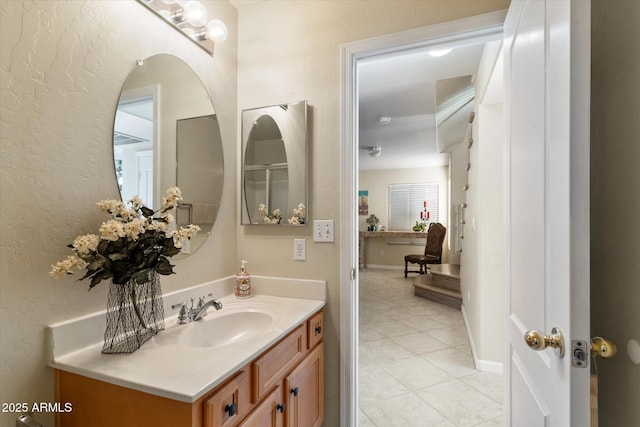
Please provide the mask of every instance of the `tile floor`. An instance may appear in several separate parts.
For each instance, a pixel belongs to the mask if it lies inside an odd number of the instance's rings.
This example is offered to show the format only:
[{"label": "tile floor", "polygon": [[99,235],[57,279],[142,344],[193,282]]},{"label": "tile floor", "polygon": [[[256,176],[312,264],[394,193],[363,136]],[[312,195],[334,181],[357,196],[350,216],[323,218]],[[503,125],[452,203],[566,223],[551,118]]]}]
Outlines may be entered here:
[{"label": "tile floor", "polygon": [[479,427],[502,426],[502,375],[475,371],[461,312],[429,300],[414,296],[412,283],[415,273],[405,280],[402,271],[366,269],[359,274],[360,311],[359,390],[360,416],[359,427],[457,427],[468,426]]}]

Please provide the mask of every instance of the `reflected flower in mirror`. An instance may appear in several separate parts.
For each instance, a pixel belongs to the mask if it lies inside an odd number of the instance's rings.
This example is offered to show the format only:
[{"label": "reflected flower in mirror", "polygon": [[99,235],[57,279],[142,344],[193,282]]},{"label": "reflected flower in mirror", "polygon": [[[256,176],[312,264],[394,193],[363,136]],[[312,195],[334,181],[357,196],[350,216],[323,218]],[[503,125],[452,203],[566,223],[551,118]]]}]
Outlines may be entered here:
[{"label": "reflected flower in mirror", "polygon": [[279,224],[281,220],[281,213],[280,209],[274,210],[272,214],[268,214],[266,205],[264,203],[260,203],[258,209],[261,214],[263,218],[263,222],[266,224]]},{"label": "reflected flower in mirror", "polygon": [[295,225],[304,224],[305,222],[305,206],[302,202],[297,206],[298,207],[293,209],[293,215],[292,217],[288,219],[288,223],[291,224]]}]

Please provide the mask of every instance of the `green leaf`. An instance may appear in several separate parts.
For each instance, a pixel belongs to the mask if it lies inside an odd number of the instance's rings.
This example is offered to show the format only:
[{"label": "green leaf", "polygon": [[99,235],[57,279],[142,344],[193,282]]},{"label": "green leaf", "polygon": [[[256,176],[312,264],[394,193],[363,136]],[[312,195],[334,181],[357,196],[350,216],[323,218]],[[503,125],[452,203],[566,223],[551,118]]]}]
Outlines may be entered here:
[{"label": "green leaf", "polygon": [[145,269],[140,271],[139,271],[132,275],[131,280],[136,284],[141,284],[145,283],[149,281],[149,274],[151,270],[149,269]]},{"label": "green leaf", "polygon": [[160,258],[154,269],[157,273],[164,275],[169,275],[174,273],[173,268],[174,266],[169,263],[168,259],[164,257],[160,257]]},{"label": "green leaf", "polygon": [[87,272],[79,279],[78,280],[80,281],[85,279],[93,275],[98,271],[95,270],[87,270]]},{"label": "green leaf", "polygon": [[89,284],[89,289],[91,289],[102,281],[102,280],[107,278],[103,272],[98,272],[92,279],[90,285]]},{"label": "green leaf", "polygon": [[126,238],[121,238],[116,241],[112,241],[109,245],[108,250],[109,253],[114,253],[121,252],[125,247],[128,241]]},{"label": "green leaf", "polygon": [[100,257],[98,258],[97,258],[87,265],[87,270],[97,270],[103,266],[104,266],[106,262],[105,258]]},{"label": "green leaf", "polygon": [[[127,258],[128,256],[127,254],[119,253],[113,253],[108,255],[108,258],[113,261],[122,260]],[[104,261],[103,262],[104,264]]]},{"label": "green leaf", "polygon": [[154,250],[152,251],[151,251],[147,257],[147,264],[151,266],[155,265],[157,262],[160,255],[159,255],[158,251]]},{"label": "green leaf", "polygon": [[109,247],[109,245],[110,241],[106,240],[100,240],[100,241],[97,247],[97,252],[100,254],[106,254]]},{"label": "green leaf", "polygon": [[164,248],[164,249],[163,253],[168,256],[170,257],[175,255],[179,253],[180,249],[175,246],[173,238],[172,237],[170,238],[164,238],[162,244]]},{"label": "green leaf", "polygon": [[165,249],[164,254],[167,256],[171,257],[177,255],[179,252],[180,254],[180,249],[175,247],[176,246],[171,246],[173,247],[167,248]]},{"label": "green leaf", "polygon": [[121,276],[127,273],[128,266],[128,262],[125,260],[119,260],[111,263],[111,270],[115,277],[116,276]]},{"label": "green leaf", "polygon": [[145,217],[151,217],[153,216],[155,212],[151,209],[148,208],[144,206],[143,205],[140,209],[142,213]]},{"label": "green leaf", "polygon": [[130,258],[131,264],[135,266],[135,265],[139,265],[143,263],[145,259],[144,252],[144,251],[138,248],[136,248],[136,249],[132,251]]},{"label": "green leaf", "polygon": [[133,251],[140,243],[139,241],[131,241],[127,244],[126,249],[126,251],[129,253]]}]

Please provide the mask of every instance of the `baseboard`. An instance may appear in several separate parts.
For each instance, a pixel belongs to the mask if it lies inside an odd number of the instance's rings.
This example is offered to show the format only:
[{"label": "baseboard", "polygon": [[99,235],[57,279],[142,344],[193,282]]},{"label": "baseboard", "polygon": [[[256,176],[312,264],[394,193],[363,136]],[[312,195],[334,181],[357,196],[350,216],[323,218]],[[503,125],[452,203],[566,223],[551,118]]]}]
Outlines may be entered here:
[{"label": "baseboard", "polygon": [[477,370],[485,372],[501,374],[503,373],[503,363],[494,361],[482,360],[477,357],[476,345],[470,328],[464,305],[462,305],[461,310],[465,327],[470,343],[471,350],[474,363]]},{"label": "baseboard", "polygon": [[477,359],[478,360],[474,360],[476,367],[480,371],[498,374],[503,374],[503,364],[500,362],[489,361]]},{"label": "baseboard", "polygon": [[397,270],[404,271],[404,266],[384,265],[367,264],[366,270],[367,269],[372,269],[391,270]]}]

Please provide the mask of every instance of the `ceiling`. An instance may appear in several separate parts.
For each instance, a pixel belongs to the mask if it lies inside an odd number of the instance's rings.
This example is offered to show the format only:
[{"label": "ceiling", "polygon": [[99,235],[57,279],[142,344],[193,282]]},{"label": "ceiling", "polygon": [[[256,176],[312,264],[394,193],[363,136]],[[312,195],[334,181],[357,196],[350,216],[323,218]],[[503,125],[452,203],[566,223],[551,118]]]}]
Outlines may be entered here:
[{"label": "ceiling", "polygon": [[[462,141],[473,107],[473,81],[485,44],[456,47],[444,56],[432,56],[433,48],[425,48],[373,57],[358,62],[359,122],[360,170],[410,168],[448,165],[447,147],[453,143]],[[381,154],[376,158],[368,154],[371,147],[380,147]],[[381,123],[380,117],[392,118],[388,124]]]}]

